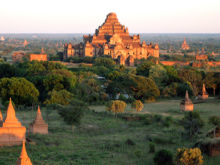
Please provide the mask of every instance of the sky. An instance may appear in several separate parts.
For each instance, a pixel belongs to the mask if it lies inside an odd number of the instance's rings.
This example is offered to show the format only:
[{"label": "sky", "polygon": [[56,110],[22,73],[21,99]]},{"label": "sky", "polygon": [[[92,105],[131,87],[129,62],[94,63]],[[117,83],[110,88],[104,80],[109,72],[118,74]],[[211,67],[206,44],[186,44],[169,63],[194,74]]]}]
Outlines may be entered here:
[{"label": "sky", "polygon": [[131,33],[220,33],[220,0],[0,0],[0,33],[94,33],[97,28],[103,23],[108,13],[112,12],[116,13],[121,24],[125,25]]}]

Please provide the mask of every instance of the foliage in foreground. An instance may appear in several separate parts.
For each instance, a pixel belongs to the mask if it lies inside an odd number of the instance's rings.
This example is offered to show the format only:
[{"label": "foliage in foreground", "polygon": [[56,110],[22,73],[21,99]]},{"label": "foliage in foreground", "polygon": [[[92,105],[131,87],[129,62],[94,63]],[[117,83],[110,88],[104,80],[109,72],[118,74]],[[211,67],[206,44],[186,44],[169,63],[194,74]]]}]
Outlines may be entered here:
[{"label": "foliage in foreground", "polygon": [[176,161],[177,165],[202,165],[203,163],[203,157],[201,153],[201,150],[198,148],[192,148],[188,149],[184,148],[180,148],[177,150]]}]

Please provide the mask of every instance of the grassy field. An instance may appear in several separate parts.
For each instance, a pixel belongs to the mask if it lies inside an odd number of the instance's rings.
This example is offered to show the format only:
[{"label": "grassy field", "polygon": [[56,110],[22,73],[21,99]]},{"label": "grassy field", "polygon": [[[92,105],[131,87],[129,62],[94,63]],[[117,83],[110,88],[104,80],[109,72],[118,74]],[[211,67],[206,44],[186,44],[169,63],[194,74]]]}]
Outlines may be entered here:
[{"label": "grassy field", "polygon": [[[175,155],[176,149],[180,147],[192,147],[195,143],[196,140],[192,141],[182,138],[181,133],[184,129],[176,122],[183,117],[184,113],[179,111],[179,106],[180,100],[161,100],[154,103],[145,104],[143,111],[138,113],[131,110],[130,105],[126,109],[126,115],[150,116],[148,114],[161,115],[163,119],[171,115],[174,121],[169,127],[164,126],[163,122],[158,119],[158,122],[154,122],[148,123],[144,120],[136,121],[127,121],[121,118],[121,114],[116,118],[111,114],[106,112],[104,106],[91,106],[91,111],[86,112],[81,125],[73,131],[71,130],[71,126],[66,125],[55,110],[47,118],[46,109],[42,109],[43,116],[49,124],[49,135],[34,135],[28,136],[33,142],[26,145],[28,154],[34,165],[104,165],[102,164],[109,165],[153,165],[153,159],[154,153],[149,153],[149,143],[152,142],[155,144],[156,152],[160,149],[166,149],[171,151]],[[220,100],[214,99],[210,99],[203,103],[195,104],[195,111],[199,111],[206,124],[202,131],[205,133],[213,127],[208,122],[209,116],[220,115]],[[4,147],[0,148],[0,165],[14,165],[20,154],[21,146],[16,146],[12,147]],[[34,120],[36,111],[17,111],[17,116],[24,125],[27,126]],[[220,157],[209,157],[204,154],[205,165],[219,165],[220,161]],[[133,142],[127,143],[128,138]]]}]

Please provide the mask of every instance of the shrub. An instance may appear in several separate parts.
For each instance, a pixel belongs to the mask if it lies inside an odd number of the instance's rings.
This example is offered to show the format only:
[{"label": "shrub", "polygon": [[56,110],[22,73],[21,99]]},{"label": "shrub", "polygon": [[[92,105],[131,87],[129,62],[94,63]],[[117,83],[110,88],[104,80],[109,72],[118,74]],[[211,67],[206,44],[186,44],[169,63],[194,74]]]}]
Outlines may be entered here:
[{"label": "shrub", "polygon": [[173,165],[173,156],[171,152],[163,149],[163,150],[158,151],[155,155],[154,158],[154,163],[157,165]]},{"label": "shrub", "polygon": [[60,107],[59,109],[59,113],[61,117],[63,117],[64,122],[68,123],[67,124],[72,126],[72,130],[74,125],[76,126],[80,125],[81,119],[83,117],[85,109],[86,110],[88,110],[87,104],[86,106],[83,102],[76,100],[72,100],[70,104],[71,105]]},{"label": "shrub", "polygon": [[187,149],[183,148],[179,148],[177,151],[176,160],[177,165],[202,165],[203,163],[203,157],[201,153],[201,150],[199,148],[195,148],[191,149],[193,148]]},{"label": "shrub", "polygon": [[158,114],[154,115],[154,121],[157,122],[161,122],[163,120],[161,115],[156,115]]},{"label": "shrub", "polygon": [[173,118],[169,116],[165,118],[164,122],[164,126],[169,127],[170,127],[170,126],[173,122]]},{"label": "shrub", "polygon": [[124,112],[124,111],[126,107],[126,103],[124,101],[118,100],[114,100],[116,101],[111,101],[107,106],[107,111],[110,111],[116,115],[117,113],[121,113]]},{"label": "shrub", "polygon": [[204,121],[200,118],[200,116],[198,112],[186,112],[184,117],[181,121],[180,123],[184,128],[186,132],[186,135],[191,138],[192,138],[198,134],[200,130],[204,125]]},{"label": "shrub", "polygon": [[149,153],[154,153],[155,151],[155,144],[151,142],[150,144],[149,142]]},{"label": "shrub", "polygon": [[146,125],[152,124],[153,122],[153,116],[151,115],[147,115],[144,121]]},{"label": "shrub", "polygon": [[142,110],[144,105],[143,104],[140,100],[136,100],[132,103],[132,107],[134,110],[135,108],[137,112],[141,111]]}]

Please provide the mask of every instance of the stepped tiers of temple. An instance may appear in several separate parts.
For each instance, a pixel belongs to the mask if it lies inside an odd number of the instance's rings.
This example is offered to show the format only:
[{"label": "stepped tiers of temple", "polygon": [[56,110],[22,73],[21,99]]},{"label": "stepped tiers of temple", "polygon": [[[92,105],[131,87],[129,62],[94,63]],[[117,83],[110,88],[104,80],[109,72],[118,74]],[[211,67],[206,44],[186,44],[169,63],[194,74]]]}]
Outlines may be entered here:
[{"label": "stepped tiers of temple", "polygon": [[200,93],[199,94],[198,98],[203,100],[207,99],[209,95],[208,94],[206,91],[205,84],[203,84],[202,92]]},{"label": "stepped tiers of temple", "polygon": [[181,101],[180,106],[180,110],[183,111],[193,111],[194,107],[193,103],[192,102],[189,97],[188,92],[189,91],[186,91],[185,98],[185,99]]},{"label": "stepped tiers of temple", "polygon": [[157,44],[154,45],[152,44],[147,45],[145,41],[141,43],[139,35],[134,35],[130,37],[128,29],[123,25],[121,25],[115,13],[109,13],[104,23],[96,30],[94,35],[84,35],[83,39],[83,43],[73,45],[70,43],[64,45],[64,59],[75,56],[88,56],[90,57],[104,55],[110,55],[113,59],[117,59],[121,65],[125,65],[125,64],[129,65],[133,65],[134,59],[142,59],[142,58],[146,59],[151,56],[158,58],[159,56],[159,45]]},{"label": "stepped tiers of temple", "polygon": [[48,134],[48,124],[46,124],[42,117],[41,111],[39,105],[38,107],[37,114],[35,120],[34,119],[33,123],[30,124],[29,129],[29,133],[30,133],[37,134],[35,133],[42,134]]},{"label": "stepped tiers of temple", "polygon": [[181,47],[183,51],[184,50],[189,50],[190,48],[186,41],[185,37]]},{"label": "stepped tiers of temple", "polygon": [[32,163],[29,157],[28,156],[25,145],[25,141],[23,141],[22,150],[20,156],[17,160],[16,165],[32,165]]},{"label": "stepped tiers of temple", "polygon": [[0,146],[7,146],[18,145],[22,144],[22,143],[25,138],[26,133],[26,129],[20,122],[17,118],[15,112],[14,107],[13,107],[11,99],[10,99],[9,103],[5,120],[3,122],[2,127],[0,127]]}]

